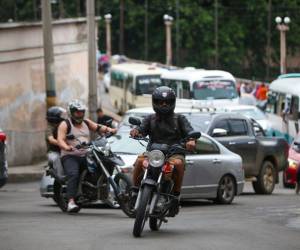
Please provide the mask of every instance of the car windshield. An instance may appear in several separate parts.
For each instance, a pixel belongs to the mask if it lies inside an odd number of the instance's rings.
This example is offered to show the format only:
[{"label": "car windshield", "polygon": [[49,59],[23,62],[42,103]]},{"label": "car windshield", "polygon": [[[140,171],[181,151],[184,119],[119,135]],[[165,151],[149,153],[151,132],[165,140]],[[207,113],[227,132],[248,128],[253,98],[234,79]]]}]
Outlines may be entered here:
[{"label": "car windshield", "polygon": [[141,76],[137,76],[136,79],[136,95],[151,94],[152,94],[154,90],[162,85],[160,77],[160,75],[145,75]]},{"label": "car windshield", "polygon": [[244,115],[250,118],[252,118],[256,120],[262,120],[267,119],[264,113],[258,109],[244,109],[240,110],[234,110],[231,112],[239,113]]},{"label": "car windshield", "polygon": [[209,126],[212,118],[210,114],[196,113],[187,113],[189,114],[184,114],[187,119],[191,124],[194,130],[196,131],[207,132]]},{"label": "car windshield", "polygon": [[223,99],[230,99],[239,97],[237,92],[236,87],[233,81],[225,80],[206,80],[204,81],[198,81],[194,82],[193,87],[193,91],[194,99],[199,100],[204,100]]},{"label": "car windshield", "polygon": [[[146,148],[139,143],[138,141],[133,139],[129,137],[129,130],[125,131],[121,132],[123,133],[117,133],[116,135],[109,138],[109,141],[112,142],[111,147],[112,152],[119,154],[130,154],[134,155],[143,153],[144,151],[145,153]],[[145,142],[141,142],[145,145],[147,145],[147,143]]]}]

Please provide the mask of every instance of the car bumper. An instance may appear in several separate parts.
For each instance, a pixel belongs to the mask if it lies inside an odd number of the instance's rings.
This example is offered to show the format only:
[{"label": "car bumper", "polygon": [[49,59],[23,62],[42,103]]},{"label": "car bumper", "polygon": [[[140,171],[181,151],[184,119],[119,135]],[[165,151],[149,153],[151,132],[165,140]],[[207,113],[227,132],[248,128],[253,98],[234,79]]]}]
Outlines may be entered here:
[{"label": "car bumper", "polygon": [[245,182],[243,181],[241,181],[237,183],[237,188],[236,195],[240,195],[243,191],[244,186]]}]

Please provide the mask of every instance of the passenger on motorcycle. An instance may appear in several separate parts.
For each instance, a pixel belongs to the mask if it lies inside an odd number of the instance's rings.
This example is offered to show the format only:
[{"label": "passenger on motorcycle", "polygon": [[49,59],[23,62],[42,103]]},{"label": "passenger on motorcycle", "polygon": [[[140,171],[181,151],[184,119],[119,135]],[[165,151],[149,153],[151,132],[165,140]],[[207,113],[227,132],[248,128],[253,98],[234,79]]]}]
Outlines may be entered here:
[{"label": "passenger on motorcycle", "polygon": [[[68,107],[69,115],[70,117],[61,123],[58,128],[58,143],[61,149],[61,157],[63,164],[64,169],[68,180],[67,183],[67,191],[68,203],[67,212],[77,212],[79,209],[75,202],[80,172],[80,168],[86,165],[86,149],[82,148],[78,149],[75,147],[80,143],[86,143],[90,142],[90,131],[98,132],[99,134],[106,133],[115,133],[116,130],[100,124],[98,124],[88,119],[84,119],[86,108],[82,102],[78,100],[73,100]],[[73,136],[68,138],[68,135],[72,135]]]},{"label": "passenger on motorcycle", "polygon": [[59,127],[60,121],[61,122],[67,118],[67,113],[65,109],[61,107],[56,106],[52,106],[54,107],[51,107],[47,110],[46,117],[48,124],[47,123],[46,139],[48,159],[49,163],[52,164],[53,168],[57,171],[59,171],[62,169],[60,157],[60,148],[58,144],[57,137],[58,125]]},{"label": "passenger on motorcycle", "polygon": [[[162,143],[170,145],[179,144],[193,129],[188,120],[182,115],[174,113],[176,102],[176,97],[175,93],[171,88],[164,86],[155,89],[152,95],[152,104],[155,114],[151,114],[144,118],[140,127],[132,129],[129,134],[133,137],[142,136],[149,136],[150,141],[148,147],[152,143]],[[169,162],[174,166],[173,178],[174,182],[173,194],[178,198],[174,200],[173,210],[169,212],[174,216],[179,212],[179,201],[185,166],[185,155],[176,153],[169,158]],[[143,174],[143,163],[145,156],[143,155],[139,155],[134,165],[133,176],[133,184],[136,188],[140,185]],[[191,151],[195,149],[195,139],[191,139],[186,142],[185,146],[187,150]]]}]

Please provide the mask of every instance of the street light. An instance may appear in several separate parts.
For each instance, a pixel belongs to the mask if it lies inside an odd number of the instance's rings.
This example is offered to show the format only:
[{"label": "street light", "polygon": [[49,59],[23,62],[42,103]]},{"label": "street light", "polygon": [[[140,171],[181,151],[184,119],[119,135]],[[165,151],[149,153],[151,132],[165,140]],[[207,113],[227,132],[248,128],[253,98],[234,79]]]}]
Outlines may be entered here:
[{"label": "street light", "polygon": [[277,22],[277,28],[280,32],[280,74],[285,74],[286,72],[286,31],[290,30],[289,29],[288,25],[291,21],[289,17],[286,17],[282,18],[278,16],[275,19],[276,24]]},{"label": "street light", "polygon": [[106,26],[106,53],[110,60],[111,54],[111,22],[112,16],[109,12],[108,14],[104,15]]},{"label": "street light", "polygon": [[171,65],[172,63],[172,53],[171,36],[171,26],[173,21],[173,17],[166,14],[163,17],[166,29],[166,65]]}]

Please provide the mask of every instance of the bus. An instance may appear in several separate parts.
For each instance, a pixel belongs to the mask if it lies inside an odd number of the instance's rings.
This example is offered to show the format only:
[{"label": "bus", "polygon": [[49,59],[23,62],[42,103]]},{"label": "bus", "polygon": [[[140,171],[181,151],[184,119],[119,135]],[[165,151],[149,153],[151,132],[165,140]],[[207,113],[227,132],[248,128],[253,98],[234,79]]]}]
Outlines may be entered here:
[{"label": "bus", "polygon": [[172,70],[164,72],[161,76],[162,82],[165,85],[170,87],[174,89],[177,95],[177,97],[181,99],[179,103],[183,104],[184,100],[188,99],[195,100],[191,103],[197,104],[201,106],[216,106],[232,104],[238,104],[239,98],[237,90],[236,81],[232,74],[228,72],[219,70],[211,70],[197,69],[190,67],[178,70]]},{"label": "bus", "polygon": [[300,90],[300,73],[294,73],[292,74],[287,74],[281,75],[275,80],[270,83],[269,87],[268,98],[268,102],[266,111],[268,112],[269,120],[271,121],[274,132],[274,136],[280,137],[284,137],[288,142],[290,144],[295,136],[298,134],[299,130],[300,108],[299,104]]},{"label": "bus", "polygon": [[111,81],[110,86],[110,98],[113,105],[116,110],[121,114],[129,109],[141,107],[151,106],[151,96],[155,88],[162,86],[160,76],[166,69],[156,66],[152,64],[137,63],[125,62],[127,63],[116,64],[111,67],[110,77]]}]

